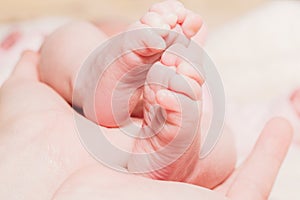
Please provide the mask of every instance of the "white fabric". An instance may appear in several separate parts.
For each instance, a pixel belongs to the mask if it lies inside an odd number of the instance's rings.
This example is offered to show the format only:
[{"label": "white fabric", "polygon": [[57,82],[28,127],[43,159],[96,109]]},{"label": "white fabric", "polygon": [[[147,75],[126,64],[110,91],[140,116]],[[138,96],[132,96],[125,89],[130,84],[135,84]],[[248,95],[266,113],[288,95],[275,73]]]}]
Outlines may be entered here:
[{"label": "white fabric", "polygon": [[228,105],[227,110],[227,120],[230,126],[236,134],[239,154],[242,159],[250,150],[254,144],[259,133],[266,121],[275,115],[287,117],[293,124],[295,131],[295,139],[274,188],[271,199],[277,200],[294,199],[299,199],[300,195],[299,187],[300,179],[300,131],[299,133],[300,120],[293,111],[289,102],[289,96],[296,87],[300,87],[300,1],[277,1],[270,2],[259,8],[211,33],[208,42],[206,49],[218,67],[223,79],[226,92]]}]

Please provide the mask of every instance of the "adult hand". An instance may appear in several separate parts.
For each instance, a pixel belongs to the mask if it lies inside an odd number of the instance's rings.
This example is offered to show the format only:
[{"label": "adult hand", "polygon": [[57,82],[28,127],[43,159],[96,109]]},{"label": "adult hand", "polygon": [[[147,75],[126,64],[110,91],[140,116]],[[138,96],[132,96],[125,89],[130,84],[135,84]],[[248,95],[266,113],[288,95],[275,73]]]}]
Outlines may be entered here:
[{"label": "adult hand", "polygon": [[38,80],[37,66],[38,60],[38,55],[27,51],[22,57],[11,77],[0,90],[0,199],[89,199],[166,199],[224,199],[228,198],[233,199],[267,200],[277,174],[289,146],[292,135],[292,130],[289,124],[284,119],[276,118],[267,123],[254,149],[247,160],[221,185],[217,187],[214,191],[192,185],[181,183],[157,181],[117,172],[104,167],[92,159],[82,146],[76,134],[76,128],[72,108],[52,89]]}]

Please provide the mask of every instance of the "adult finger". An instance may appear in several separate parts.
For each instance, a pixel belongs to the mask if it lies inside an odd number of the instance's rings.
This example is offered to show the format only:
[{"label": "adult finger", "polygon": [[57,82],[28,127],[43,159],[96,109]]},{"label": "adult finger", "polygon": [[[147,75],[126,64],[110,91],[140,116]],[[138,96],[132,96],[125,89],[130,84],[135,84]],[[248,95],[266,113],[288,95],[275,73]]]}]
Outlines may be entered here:
[{"label": "adult finger", "polygon": [[288,121],[282,118],[274,118],[267,123],[264,128],[256,144],[249,157],[241,167],[238,172],[235,179],[232,184],[228,192],[228,196],[233,199],[256,200],[267,200],[272,188],[281,165],[285,157],[292,139],[293,131],[291,126]]}]

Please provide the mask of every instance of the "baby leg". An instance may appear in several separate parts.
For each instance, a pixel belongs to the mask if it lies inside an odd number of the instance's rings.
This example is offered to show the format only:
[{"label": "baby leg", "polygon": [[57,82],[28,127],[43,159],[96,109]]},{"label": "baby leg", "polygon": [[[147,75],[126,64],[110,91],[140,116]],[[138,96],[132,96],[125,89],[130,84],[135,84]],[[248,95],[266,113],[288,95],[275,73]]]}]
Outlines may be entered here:
[{"label": "baby leg", "polygon": [[[108,37],[96,27],[88,22],[78,21],[67,24],[58,29],[48,37],[46,39],[40,51],[41,57],[39,67],[39,72],[40,80],[52,87],[65,99],[70,103],[72,100],[73,91],[75,78],[82,64],[89,54]],[[81,102],[74,102],[76,106],[81,107]]]}]

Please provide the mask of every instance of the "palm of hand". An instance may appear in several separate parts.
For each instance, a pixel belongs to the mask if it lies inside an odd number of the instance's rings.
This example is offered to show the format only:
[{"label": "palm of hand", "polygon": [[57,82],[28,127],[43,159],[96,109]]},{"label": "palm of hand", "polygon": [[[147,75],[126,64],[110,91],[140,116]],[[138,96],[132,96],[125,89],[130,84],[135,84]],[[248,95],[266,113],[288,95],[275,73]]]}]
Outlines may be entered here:
[{"label": "palm of hand", "polygon": [[[200,199],[204,197],[211,199],[224,199],[228,196],[233,199],[251,199],[262,200],[267,199],[278,170],[287,150],[291,137],[291,131],[289,126],[283,119],[275,119],[266,126],[258,143],[247,161],[238,169],[221,185],[213,191],[181,183],[155,181],[131,175],[122,174],[103,167],[94,161],[84,149],[76,135],[73,117],[72,109],[57,93],[47,86],[37,81],[36,66],[37,60],[36,55],[27,53],[19,63],[13,75],[0,90],[0,155],[1,159],[0,168],[0,199],[97,199],[102,196],[108,199],[120,199],[120,195],[125,199],[164,199],[168,198],[179,199],[190,197],[190,199]],[[272,130],[275,137],[269,137]]]}]

